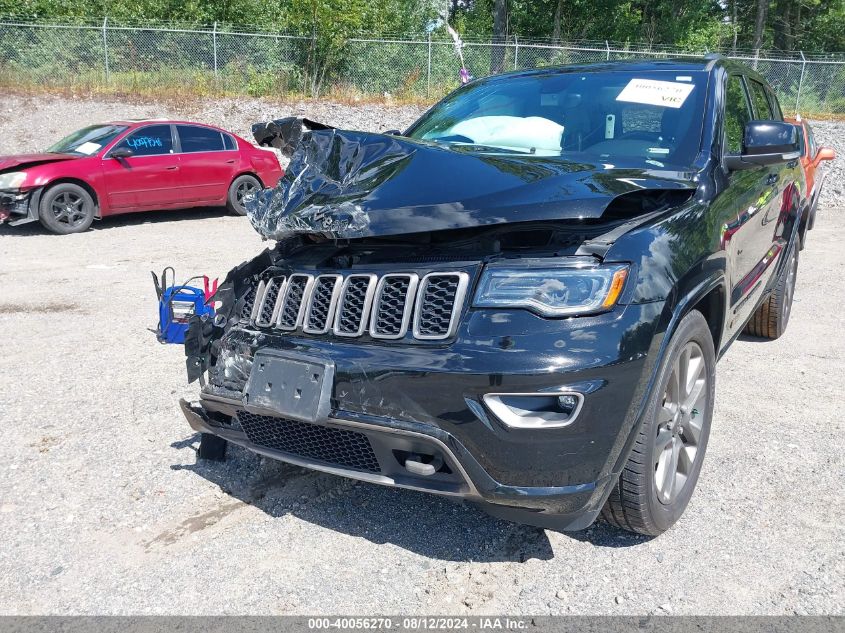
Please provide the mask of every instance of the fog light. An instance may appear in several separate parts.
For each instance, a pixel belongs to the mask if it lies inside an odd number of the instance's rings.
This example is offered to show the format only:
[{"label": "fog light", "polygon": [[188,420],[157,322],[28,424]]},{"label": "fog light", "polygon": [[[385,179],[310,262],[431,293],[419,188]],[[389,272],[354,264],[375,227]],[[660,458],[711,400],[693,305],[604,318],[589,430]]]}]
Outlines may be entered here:
[{"label": "fog light", "polygon": [[579,415],[584,397],[577,392],[565,393],[512,393],[484,394],[483,400],[490,412],[508,427],[533,429],[546,428],[561,428],[572,424]]},{"label": "fog light", "polygon": [[574,411],[578,404],[578,399],[574,395],[568,394],[566,395],[558,396],[558,404],[562,412],[568,415],[571,415],[573,411]]}]

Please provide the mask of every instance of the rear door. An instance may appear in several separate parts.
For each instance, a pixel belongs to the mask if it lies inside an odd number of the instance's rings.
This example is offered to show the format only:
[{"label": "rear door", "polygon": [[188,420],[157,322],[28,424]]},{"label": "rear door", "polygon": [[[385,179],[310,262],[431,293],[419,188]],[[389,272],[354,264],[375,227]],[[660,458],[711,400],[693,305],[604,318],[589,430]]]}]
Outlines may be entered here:
[{"label": "rear door", "polygon": [[187,203],[200,204],[225,204],[228,188],[235,175],[239,160],[239,154],[236,150],[236,145],[229,136],[217,130],[197,125],[181,125],[176,125],[178,140],[179,159],[183,185],[182,192],[183,201]]},{"label": "rear door", "polygon": [[[102,168],[110,209],[123,212],[165,208],[179,205],[180,197],[179,159],[174,152],[173,130],[169,124],[153,124],[137,128],[130,132],[105,154],[102,160]],[[131,149],[132,155],[125,158],[113,158],[111,153],[118,149]]]}]

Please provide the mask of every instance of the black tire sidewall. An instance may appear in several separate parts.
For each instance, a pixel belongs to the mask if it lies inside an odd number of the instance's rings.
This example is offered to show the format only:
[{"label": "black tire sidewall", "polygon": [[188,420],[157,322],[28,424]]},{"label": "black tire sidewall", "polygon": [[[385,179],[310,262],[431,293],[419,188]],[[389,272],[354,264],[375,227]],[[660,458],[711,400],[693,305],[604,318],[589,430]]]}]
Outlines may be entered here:
[{"label": "black tire sidewall", "polygon": [[[51,186],[43,193],[39,205],[39,219],[42,225],[51,232],[63,235],[83,232],[90,228],[95,216],[95,202],[90,193],[84,187],[71,183],[62,183]],[[73,192],[84,199],[84,207],[86,211],[86,217],[82,224],[74,227],[58,222],[53,215],[50,207],[57,196],[66,192]]]},{"label": "black tire sidewall", "polygon": [[[657,533],[664,531],[673,525],[684,512],[695,489],[705,456],[709,437],[715,399],[715,369],[716,361],[711,333],[702,314],[697,311],[692,311],[683,318],[671,340],[662,364],[657,382],[649,404],[642,432],[648,440],[644,467],[648,477],[647,512],[653,523]],[[695,341],[702,349],[708,381],[707,403],[697,458],[683,489],[671,504],[664,504],[658,501],[654,477],[656,418],[674,362],[688,341]]]},{"label": "black tire sidewall", "polygon": [[[794,297],[794,286],[787,299],[787,288],[789,281],[789,275],[792,268],[795,267],[795,277],[792,284],[797,285],[797,271],[799,260],[799,247],[794,243],[789,253],[789,259],[786,266],[782,272],[776,291],[777,327],[777,337],[780,337],[785,332],[792,314],[792,304]],[[784,311],[787,301],[789,302],[789,312],[784,320]]]},{"label": "black tire sidewall", "polygon": [[227,196],[227,208],[231,212],[241,216],[246,215],[246,211],[237,204],[237,189],[242,182],[251,181],[260,189],[262,185],[260,181],[254,176],[248,174],[244,174],[234,179],[229,188]]}]

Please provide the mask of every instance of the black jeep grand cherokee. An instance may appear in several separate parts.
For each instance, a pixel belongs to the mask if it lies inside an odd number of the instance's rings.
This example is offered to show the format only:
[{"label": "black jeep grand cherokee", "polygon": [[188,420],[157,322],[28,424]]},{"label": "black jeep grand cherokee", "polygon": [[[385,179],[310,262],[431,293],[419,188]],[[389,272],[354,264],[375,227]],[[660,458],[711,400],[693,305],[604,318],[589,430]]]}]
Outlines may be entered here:
[{"label": "black jeep grand cherokee", "polygon": [[601,514],[609,523],[644,534],[658,534],[672,525],[687,507],[702,466],[713,413],[716,361],[741,332],[776,339],[788,322],[798,262],[797,233],[804,207],[796,130],[784,121],[776,98],[760,75],[722,58],[698,60],[613,63],[522,71],[475,81],[444,98],[404,133],[371,134],[338,130],[302,119],[257,125],[257,139],[291,150],[291,166],[277,189],[264,191],[250,206],[250,221],[275,246],[230,272],[216,299],[222,305],[213,321],[193,321],[186,345],[189,378],[203,381],[199,402],[181,404],[191,426],[202,434],[199,456],[222,460],[227,441],[284,461],[361,480],[459,497],[499,517],[561,530],[585,529]]}]

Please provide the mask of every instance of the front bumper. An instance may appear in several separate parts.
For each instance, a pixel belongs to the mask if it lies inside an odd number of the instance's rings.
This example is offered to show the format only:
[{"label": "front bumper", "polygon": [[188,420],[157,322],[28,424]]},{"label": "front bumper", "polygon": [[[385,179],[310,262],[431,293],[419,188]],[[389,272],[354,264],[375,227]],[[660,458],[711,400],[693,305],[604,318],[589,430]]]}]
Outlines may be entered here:
[{"label": "front bumper", "polygon": [[41,191],[40,189],[25,191],[0,191],[0,223],[7,222],[9,225],[14,226],[38,220],[38,209]]},{"label": "front bumper", "polygon": [[[583,529],[595,520],[625,459],[646,398],[653,367],[653,347],[661,342],[655,331],[664,305],[660,302],[625,307],[596,317],[559,320],[542,319],[524,311],[469,310],[452,343],[424,345],[352,342],[317,336],[292,336],[240,327],[230,329],[221,341],[220,356],[198,403],[183,403],[184,412],[194,430],[214,434],[254,451],[295,464],[377,483],[460,497],[499,517],[560,530]],[[255,352],[263,348],[330,359],[336,368],[329,418],[317,424],[327,428],[352,430],[366,436],[378,461],[377,472],[365,472],[253,442],[238,421],[238,415],[263,415],[272,421],[274,412],[247,406],[240,397]],[[506,426],[483,405],[487,393],[531,393],[557,391],[565,388],[585,395],[580,414],[570,426],[551,429],[519,429]],[[447,467],[429,476],[407,471],[401,457],[409,453],[438,457]]]}]

